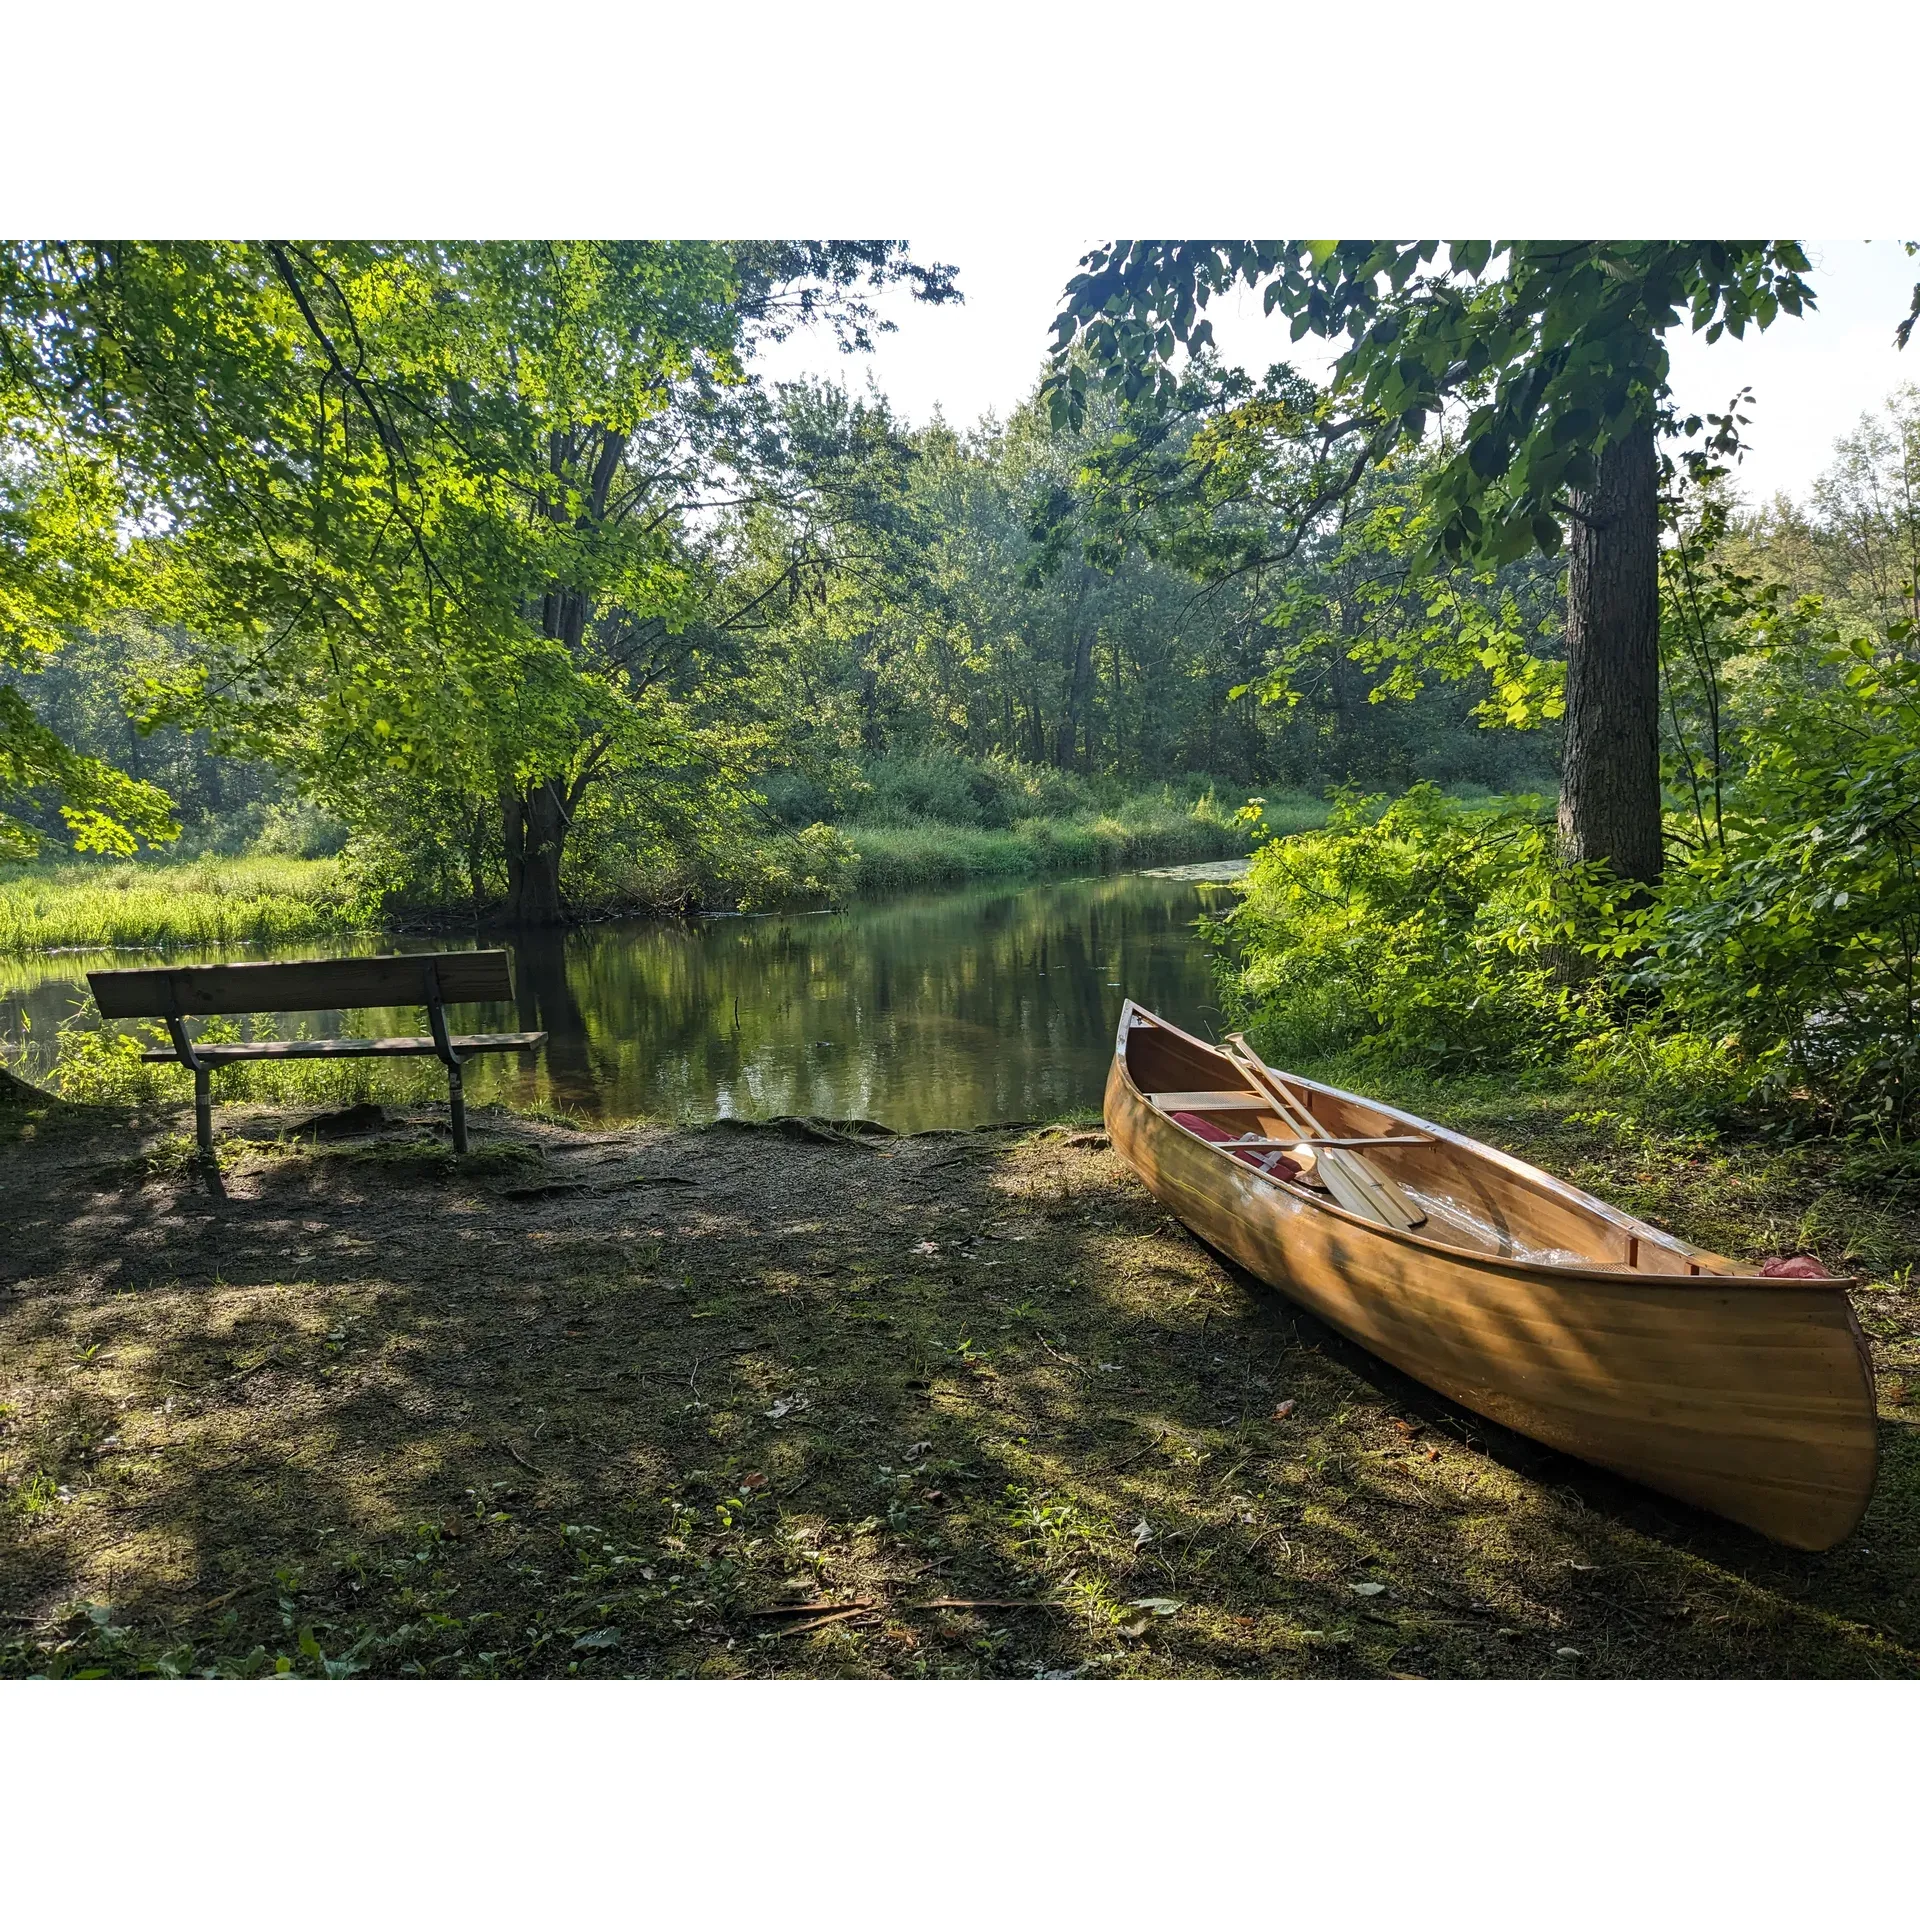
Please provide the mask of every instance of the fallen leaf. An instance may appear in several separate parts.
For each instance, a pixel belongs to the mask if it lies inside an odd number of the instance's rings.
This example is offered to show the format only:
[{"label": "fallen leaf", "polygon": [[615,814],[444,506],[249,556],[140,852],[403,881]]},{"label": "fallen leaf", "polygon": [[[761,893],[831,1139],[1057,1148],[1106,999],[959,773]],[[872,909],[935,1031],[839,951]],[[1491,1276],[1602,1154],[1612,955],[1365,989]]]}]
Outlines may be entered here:
[{"label": "fallen leaf", "polygon": [[1163,1617],[1167,1617],[1181,1610],[1184,1603],[1166,1597],[1155,1596],[1132,1600],[1129,1604],[1136,1610]]},{"label": "fallen leaf", "polygon": [[758,1472],[748,1473],[743,1482],[741,1490],[745,1492],[755,1492],[763,1490],[769,1485],[768,1477],[764,1474]]},{"label": "fallen leaf", "polygon": [[1350,1583],[1350,1590],[1363,1597],[1373,1597],[1387,1591],[1383,1583],[1368,1581]]},{"label": "fallen leaf", "polygon": [[1431,1447],[1426,1450],[1426,1459],[1431,1462],[1439,1460],[1440,1454],[1437,1447]]},{"label": "fallen leaf", "polygon": [[1153,1530],[1148,1522],[1143,1516],[1131,1531],[1131,1536],[1137,1545],[1144,1545],[1154,1536]]},{"label": "fallen leaf", "polygon": [[1555,1648],[1555,1657],[1564,1660],[1577,1660],[1583,1657],[1580,1649],[1569,1647]]},{"label": "fallen leaf", "polygon": [[620,1629],[609,1627],[579,1636],[573,1643],[573,1650],[609,1649],[620,1645]]},{"label": "fallen leaf", "polygon": [[1275,1420],[1286,1420],[1292,1416],[1297,1402],[1290,1399],[1280,1403],[1275,1409],[1271,1417]]},{"label": "fallen leaf", "polygon": [[1402,1418],[1396,1417],[1392,1423],[1397,1430],[1404,1435],[1410,1437],[1420,1431],[1419,1426]]},{"label": "fallen leaf", "polygon": [[931,1255],[937,1253],[940,1249],[939,1244],[930,1240],[925,1240],[915,1245],[912,1251],[924,1255]]}]

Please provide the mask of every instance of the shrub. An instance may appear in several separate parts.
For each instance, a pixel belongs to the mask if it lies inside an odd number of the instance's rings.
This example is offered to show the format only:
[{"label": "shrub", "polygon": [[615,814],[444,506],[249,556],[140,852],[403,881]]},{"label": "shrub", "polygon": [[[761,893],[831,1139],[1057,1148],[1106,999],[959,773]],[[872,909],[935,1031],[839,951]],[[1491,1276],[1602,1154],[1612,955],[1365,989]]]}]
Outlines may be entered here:
[{"label": "shrub", "polygon": [[1228,1011],[1281,1057],[1308,1058],[1349,1050],[1393,1065],[1455,1069],[1551,1059],[1602,1021],[1598,989],[1570,976],[1568,943],[1595,896],[1591,881],[1556,866],[1547,807],[1530,796],[1470,808],[1425,782],[1397,800],[1340,790],[1324,830],[1268,841],[1256,852],[1247,897],[1217,931]]},{"label": "shrub", "polygon": [[330,858],[344,851],[349,835],[347,826],[321,809],[305,802],[293,801],[270,808],[251,850],[262,855],[280,855],[301,859]]},{"label": "shrub", "polygon": [[[1665,1023],[1736,1044],[1741,1054],[1852,1122],[1904,1128],[1920,1108],[1920,665],[1863,638],[1848,642],[1829,634],[1791,661],[1796,684],[1780,686],[1739,735],[1743,769],[1709,831],[1670,870],[1658,903],[1642,919],[1636,980],[1659,999]],[[1910,637],[1904,626],[1889,637],[1897,646]]]},{"label": "shrub", "polygon": [[888,754],[873,760],[865,770],[865,788],[846,809],[849,820],[862,825],[900,827],[933,824],[1004,831],[1025,819],[1044,817],[1062,818],[1094,811],[1094,797],[1086,782],[1071,772],[1052,767],[1032,766],[997,755],[975,760],[946,752],[927,755]]}]

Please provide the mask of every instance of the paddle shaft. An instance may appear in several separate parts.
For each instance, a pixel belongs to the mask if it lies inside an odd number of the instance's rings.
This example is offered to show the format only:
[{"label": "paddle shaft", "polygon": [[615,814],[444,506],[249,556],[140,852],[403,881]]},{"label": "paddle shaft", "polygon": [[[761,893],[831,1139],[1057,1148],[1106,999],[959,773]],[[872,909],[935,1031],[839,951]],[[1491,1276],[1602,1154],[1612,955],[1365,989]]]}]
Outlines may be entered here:
[{"label": "paddle shaft", "polygon": [[1388,1224],[1408,1230],[1424,1223],[1427,1215],[1362,1160],[1351,1158],[1343,1146],[1335,1146],[1327,1132],[1273,1069],[1259,1057],[1241,1035],[1229,1035],[1229,1043],[1266,1086],[1291,1121],[1315,1148],[1323,1180],[1332,1169],[1364,1194],[1368,1205],[1355,1209],[1339,1194],[1334,1195],[1355,1211],[1371,1212]]}]

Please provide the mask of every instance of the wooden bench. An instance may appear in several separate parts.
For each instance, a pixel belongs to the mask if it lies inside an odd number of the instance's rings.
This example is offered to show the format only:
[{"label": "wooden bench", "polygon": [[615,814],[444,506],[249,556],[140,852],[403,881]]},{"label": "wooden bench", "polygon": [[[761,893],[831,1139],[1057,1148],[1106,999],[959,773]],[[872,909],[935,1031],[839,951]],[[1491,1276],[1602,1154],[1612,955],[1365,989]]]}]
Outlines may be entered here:
[{"label": "wooden bench", "polygon": [[[177,1062],[195,1075],[196,1134],[202,1166],[211,1191],[223,1193],[213,1152],[210,1075],[218,1066],[253,1059],[436,1055],[447,1068],[454,1152],[469,1150],[461,1062],[475,1053],[535,1049],[547,1038],[544,1032],[450,1035],[444,1009],[451,1004],[512,999],[507,954],[499,949],[374,957],[90,972],[88,980],[102,1019],[163,1017],[173,1038],[173,1050],[145,1050],[147,1062]],[[431,1033],[425,1036],[193,1043],[183,1024],[188,1016],[406,1007],[424,1007]]]}]

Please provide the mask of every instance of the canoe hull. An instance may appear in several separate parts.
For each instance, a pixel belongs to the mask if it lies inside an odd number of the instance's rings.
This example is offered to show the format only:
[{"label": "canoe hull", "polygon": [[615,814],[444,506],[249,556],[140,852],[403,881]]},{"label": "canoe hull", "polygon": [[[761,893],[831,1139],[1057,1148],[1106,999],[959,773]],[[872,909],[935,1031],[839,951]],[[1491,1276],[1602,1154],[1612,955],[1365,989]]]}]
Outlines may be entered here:
[{"label": "canoe hull", "polygon": [[1557,1269],[1529,1271],[1452,1246],[1419,1244],[1302,1197],[1207,1146],[1153,1107],[1134,1085],[1118,1052],[1106,1088],[1105,1117],[1112,1144],[1160,1201],[1209,1244],[1382,1359],[1457,1402],[1530,1437],[1803,1549],[1825,1549],[1848,1537],[1866,1509],[1877,1466],[1877,1419],[1866,1348],[1844,1290],[1742,1285],[1738,1279],[1610,1277]]}]

